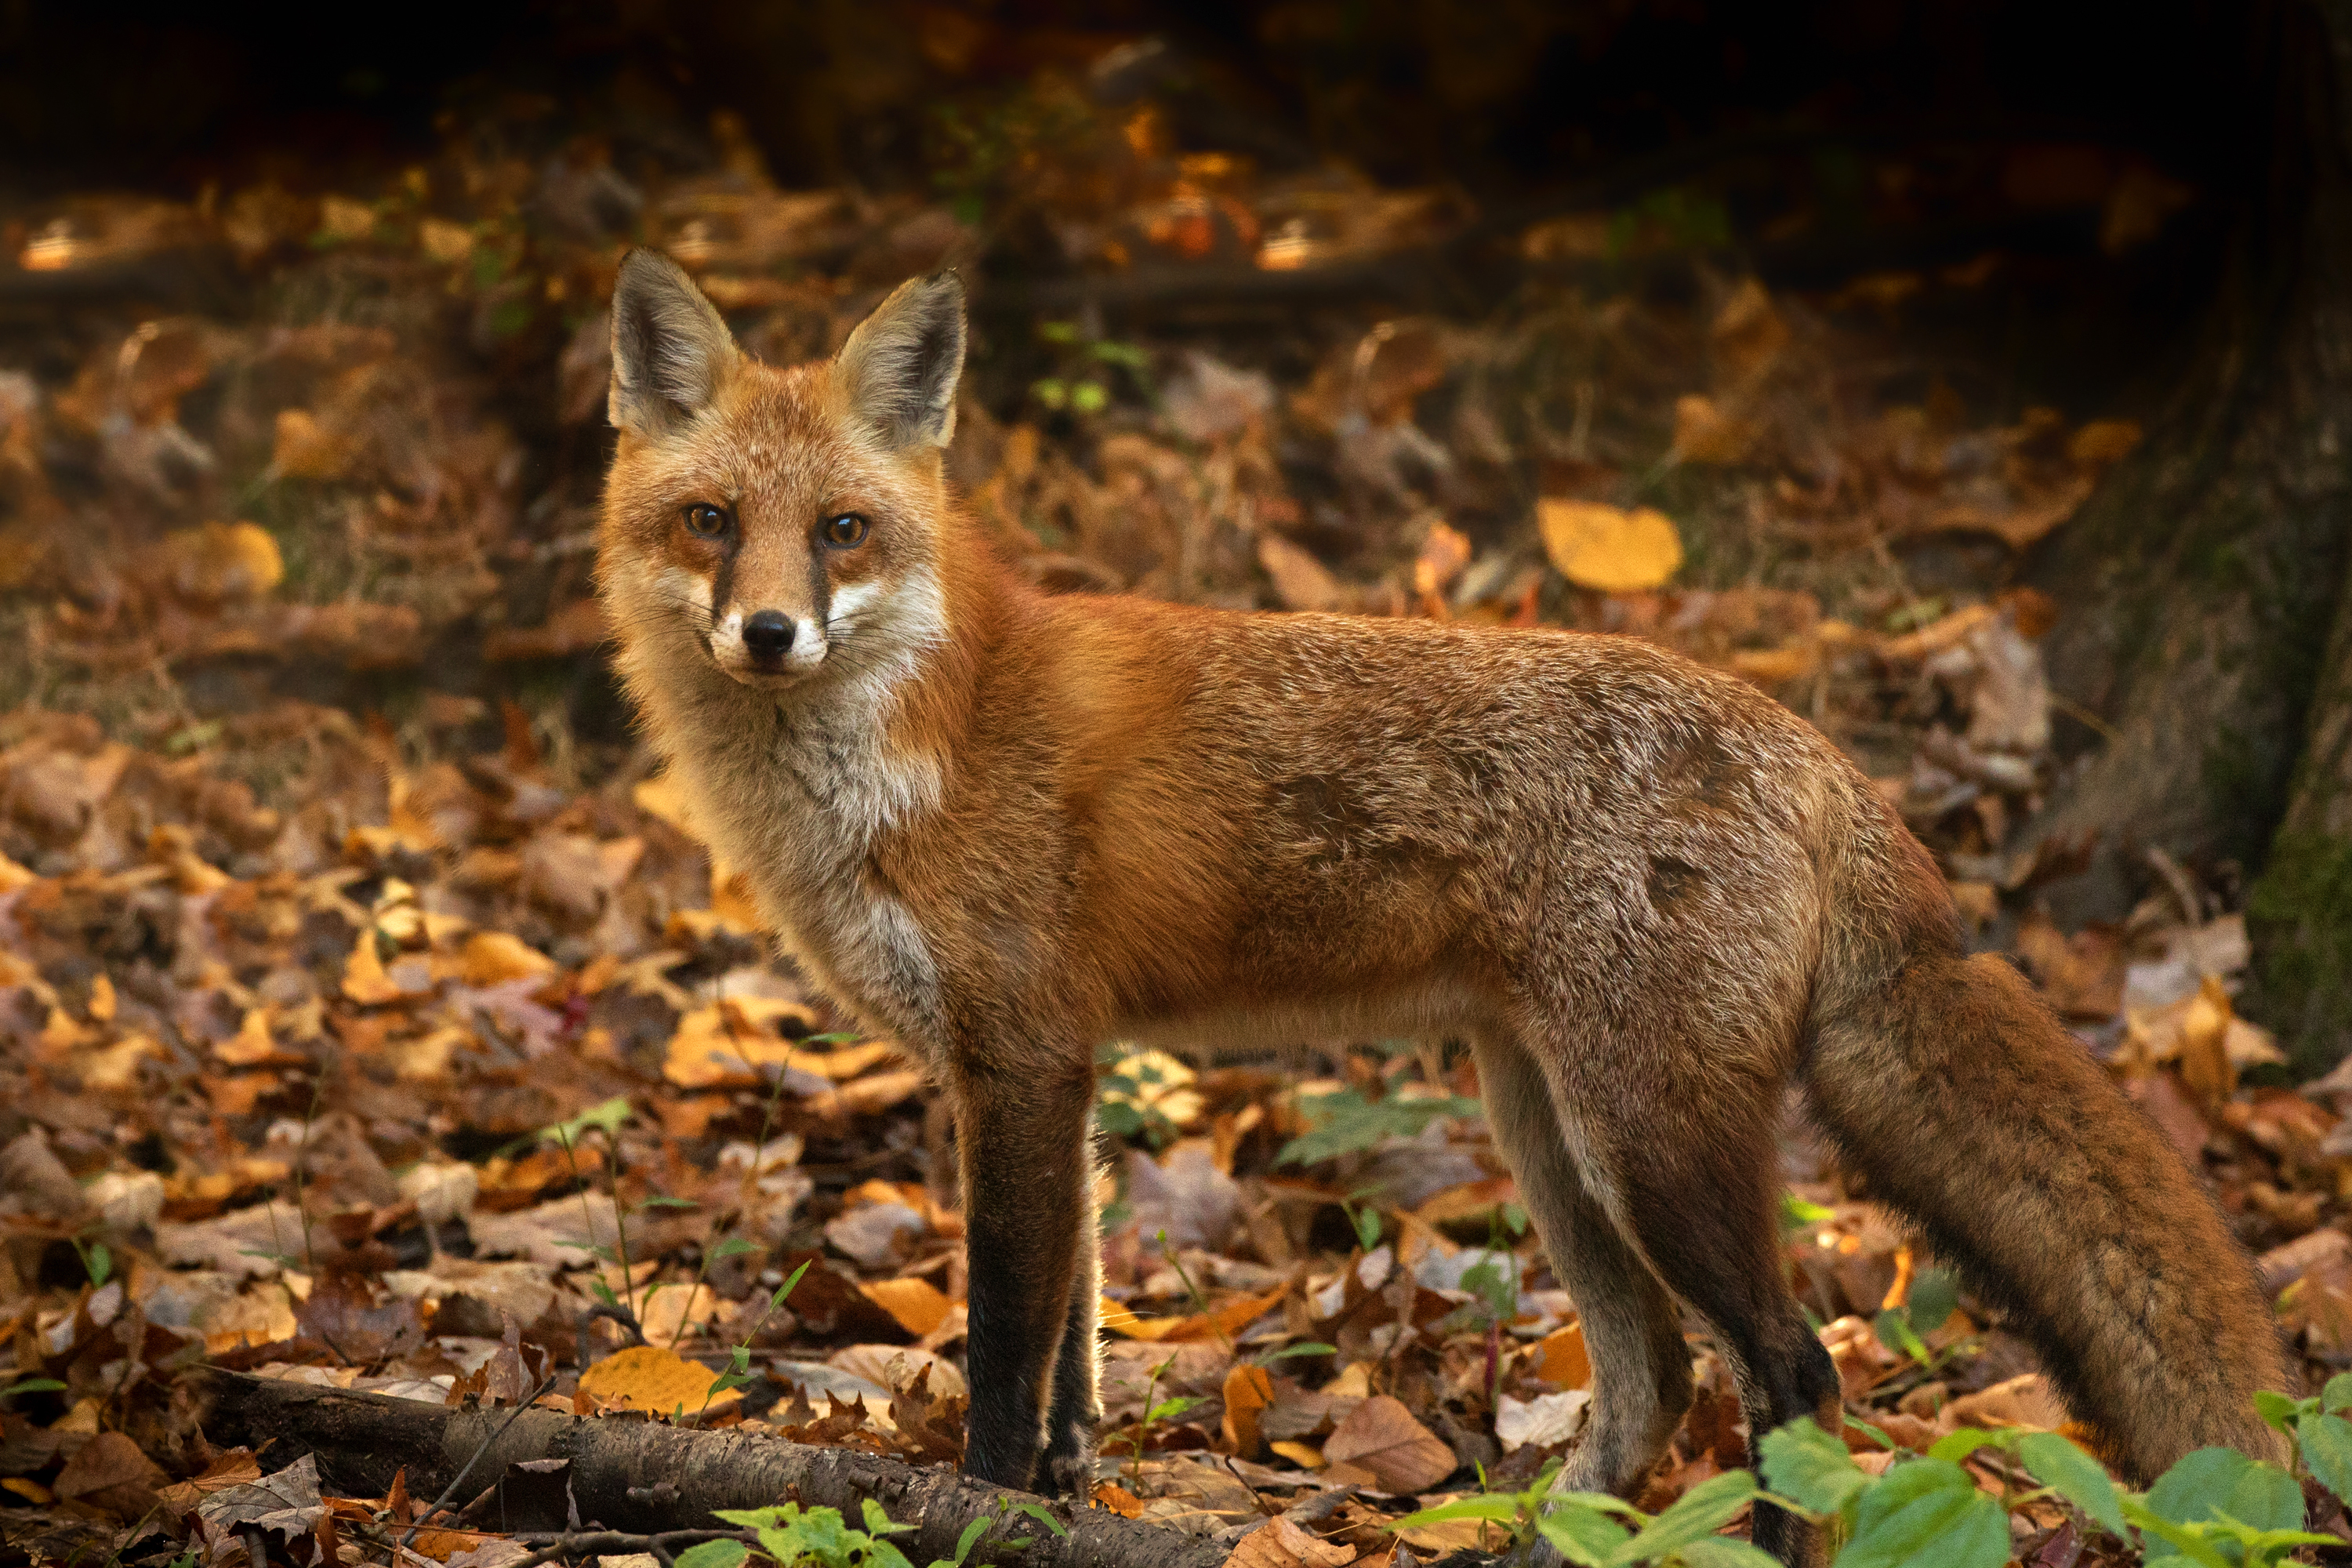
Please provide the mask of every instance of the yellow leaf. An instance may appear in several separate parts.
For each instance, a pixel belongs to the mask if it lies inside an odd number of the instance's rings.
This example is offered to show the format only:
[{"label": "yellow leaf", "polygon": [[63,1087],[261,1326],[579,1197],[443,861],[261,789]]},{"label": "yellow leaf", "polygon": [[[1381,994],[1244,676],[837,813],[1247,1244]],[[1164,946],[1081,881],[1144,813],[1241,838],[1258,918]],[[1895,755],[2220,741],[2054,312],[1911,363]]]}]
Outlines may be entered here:
[{"label": "yellow leaf", "polygon": [[285,576],[282,557],[273,536],[249,521],[226,524],[212,521],[194,528],[167,533],[161,547],[166,579],[174,592],[184,598],[207,603],[259,598],[276,588]]},{"label": "yellow leaf", "polygon": [[[1178,1317],[1140,1318],[1127,1309],[1107,1301],[1104,1305],[1104,1326],[1125,1337],[1150,1342],[1187,1342],[1230,1337],[1280,1301],[1288,1289],[1286,1285],[1262,1296],[1239,1298],[1208,1312]],[[1112,1312],[1117,1312],[1119,1321],[1112,1321]]]},{"label": "yellow leaf", "polygon": [[1326,1462],[1319,1448],[1307,1443],[1293,1440],[1283,1440],[1268,1443],[1271,1451],[1309,1470],[1321,1469]]},{"label": "yellow leaf", "polygon": [[711,1392],[718,1373],[661,1347],[647,1345],[626,1348],[590,1366],[579,1378],[579,1391],[606,1404],[667,1416],[681,1409],[690,1415],[709,1405],[720,1405],[740,1398],[737,1389]]},{"label": "yellow leaf", "polygon": [[640,782],[633,790],[632,798],[636,806],[690,837],[696,836],[688,822],[684,794],[667,773]]},{"label": "yellow leaf", "polygon": [[947,1297],[926,1280],[916,1277],[859,1283],[858,1290],[890,1316],[902,1329],[918,1339],[929,1334],[945,1321],[952,1307]]},{"label": "yellow leaf", "polygon": [[280,475],[325,482],[339,479],[348,472],[358,451],[358,443],[351,437],[330,428],[307,411],[292,407],[279,412],[276,417],[272,465]]},{"label": "yellow leaf", "polygon": [[1663,514],[1647,507],[1629,512],[1608,504],[1559,498],[1543,498],[1538,504],[1538,523],[1546,548],[1555,566],[1574,584],[1606,593],[1630,593],[1655,589],[1669,581],[1684,562],[1683,549],[1674,522]]},{"label": "yellow leaf", "polygon": [[1536,1377],[1560,1389],[1580,1389],[1591,1385],[1591,1367],[1580,1323],[1571,1323],[1545,1337],[1537,1346]]},{"label": "yellow leaf", "polygon": [[214,1053],[218,1059],[232,1066],[253,1066],[266,1061],[276,1055],[277,1048],[269,1032],[268,1015],[263,1008],[247,1010],[236,1036],[215,1043]]},{"label": "yellow leaf", "polygon": [[474,250],[475,238],[471,230],[463,226],[433,216],[426,216],[420,222],[418,233],[420,247],[432,259],[447,265],[465,260]]},{"label": "yellow leaf", "polygon": [[2137,447],[2142,437],[2141,426],[2135,421],[2125,419],[2092,421],[2077,430],[2068,443],[2068,455],[2076,464],[2086,467],[2102,467],[2117,461]]},{"label": "yellow leaf", "polygon": [[1729,658],[1733,672],[1756,684],[1770,686],[1812,674],[1819,667],[1819,647],[1811,639],[1800,639],[1772,649],[1736,649]]},{"label": "yellow leaf", "polygon": [[467,984],[480,987],[515,979],[549,973],[557,967],[552,960],[509,933],[487,931],[478,933],[467,940],[461,959],[461,976]]},{"label": "yellow leaf", "polygon": [[362,1005],[379,1005],[397,1000],[403,994],[400,987],[388,977],[377,951],[375,931],[372,926],[362,928],[347,963],[341,987],[347,998]]}]

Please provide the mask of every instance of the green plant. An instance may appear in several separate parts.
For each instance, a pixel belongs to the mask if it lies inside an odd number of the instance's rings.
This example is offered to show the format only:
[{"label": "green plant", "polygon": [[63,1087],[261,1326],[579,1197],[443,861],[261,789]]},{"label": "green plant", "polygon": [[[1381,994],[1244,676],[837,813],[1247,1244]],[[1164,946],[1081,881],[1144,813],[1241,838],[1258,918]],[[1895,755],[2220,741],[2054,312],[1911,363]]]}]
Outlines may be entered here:
[{"label": "green plant", "polygon": [[1055,350],[1055,373],[1033,381],[1029,391],[1040,405],[1050,411],[1088,416],[1101,412],[1110,402],[1114,372],[1123,370],[1139,394],[1148,394],[1149,356],[1140,347],[1128,342],[1090,337],[1074,321],[1047,321],[1037,324],[1037,337]]},{"label": "green plant", "polygon": [[1300,1098],[1297,1107],[1310,1130],[1287,1142],[1276,1157],[1279,1164],[1304,1165],[1373,1149],[1389,1137],[1415,1138],[1438,1118],[1468,1118],[1483,1114],[1479,1100],[1457,1096],[1406,1099],[1391,1096],[1374,1101],[1352,1087],[1325,1094]]},{"label": "green plant", "polygon": [[1920,1367],[1931,1372],[1962,1348],[1958,1343],[1936,1352],[1927,1346],[1924,1337],[1942,1328],[1958,1308],[1958,1294],[1957,1278],[1948,1269],[1926,1269],[1914,1278],[1901,1305],[1880,1311],[1874,1320],[1874,1330],[1880,1342],[1895,1352],[1908,1356]]},{"label": "green plant", "polygon": [[729,1366],[716,1377],[708,1390],[698,1416],[708,1410],[710,1400],[721,1392],[748,1384],[754,1378],[750,1370],[751,1346],[773,1313],[786,1300],[810,1267],[810,1261],[804,1260],[772,1295],[761,1316],[731,1349]]},{"label": "green plant", "polygon": [[[752,1531],[761,1553],[782,1568],[912,1568],[911,1563],[887,1537],[911,1532],[915,1526],[892,1522],[881,1504],[869,1498],[860,1504],[864,1530],[850,1528],[838,1509],[783,1504],[757,1510],[716,1511],[713,1517]],[[994,1512],[971,1521],[961,1532],[953,1557],[934,1560],[928,1568],[961,1568],[990,1531],[1017,1516],[1031,1516],[1057,1536],[1066,1536],[1066,1530],[1043,1505],[1000,1500]],[[751,1555],[751,1547],[740,1540],[724,1539],[701,1542],[677,1554],[677,1568],[737,1568]],[[1001,1544],[1016,1552],[1034,1543],[1032,1536],[1008,1538]]]},{"label": "green plant", "polygon": [[1163,1420],[1174,1419],[1203,1402],[1200,1397],[1179,1396],[1159,1402],[1157,1393],[1159,1381],[1172,1368],[1177,1358],[1171,1354],[1168,1359],[1151,1369],[1147,1385],[1147,1394],[1142,1412],[1127,1437],[1130,1455],[1129,1479],[1139,1478],[1141,1460],[1150,1429]]},{"label": "green plant", "polygon": [[1633,1564],[1684,1564],[1690,1568],[1768,1568],[1775,1560],[1749,1543],[1718,1536],[1716,1532],[1758,1499],[1769,1499],[1747,1470],[1727,1471],[1694,1487],[1661,1514],[1651,1516],[1612,1496],[1551,1490],[1559,1467],[1556,1460],[1524,1491],[1472,1496],[1410,1514],[1388,1526],[1396,1531],[1469,1518],[1501,1526],[1520,1548],[1540,1536],[1577,1568],[1628,1568]]}]

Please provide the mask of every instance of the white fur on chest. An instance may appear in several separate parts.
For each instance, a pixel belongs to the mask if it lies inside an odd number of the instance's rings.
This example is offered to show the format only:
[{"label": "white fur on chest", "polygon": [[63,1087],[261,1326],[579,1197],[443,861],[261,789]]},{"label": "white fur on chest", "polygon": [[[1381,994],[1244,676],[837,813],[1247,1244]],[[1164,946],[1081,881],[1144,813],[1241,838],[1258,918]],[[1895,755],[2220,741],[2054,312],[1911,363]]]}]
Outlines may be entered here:
[{"label": "white fur on chest", "polygon": [[905,902],[878,884],[868,865],[871,847],[879,834],[938,805],[942,784],[929,760],[892,756],[878,715],[869,705],[845,701],[814,712],[771,710],[680,749],[675,764],[715,852],[749,875],[759,903],[782,944],[819,987],[872,1024],[928,1054],[939,1048],[939,974],[922,930]]}]

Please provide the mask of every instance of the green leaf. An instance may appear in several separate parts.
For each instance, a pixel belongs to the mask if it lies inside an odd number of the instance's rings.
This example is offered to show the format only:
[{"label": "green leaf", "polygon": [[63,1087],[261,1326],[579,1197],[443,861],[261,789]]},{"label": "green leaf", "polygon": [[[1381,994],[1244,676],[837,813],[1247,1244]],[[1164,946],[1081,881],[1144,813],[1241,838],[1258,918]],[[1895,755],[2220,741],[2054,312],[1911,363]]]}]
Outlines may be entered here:
[{"label": "green leaf", "polygon": [[1968,1473],[1956,1464],[1936,1458],[1920,1458],[1899,1464],[1861,1494],[1853,1538],[1836,1558],[1835,1568],[2000,1568],[2010,1556],[2011,1541],[2006,1514],[1996,1501],[1979,1491]]},{"label": "green leaf", "polygon": [[1678,1560],[1692,1568],[1780,1568],[1779,1560],[1747,1542],[1719,1537],[1711,1537],[1685,1545],[1677,1553]]},{"label": "green leaf", "polygon": [[1857,1466],[1843,1442],[1822,1429],[1811,1417],[1803,1417],[1766,1434],[1759,1447],[1764,1478],[1773,1491],[1787,1496],[1816,1514],[1836,1514],[1873,1482],[1871,1477]]},{"label": "green leaf", "polygon": [[674,1560],[675,1568],[737,1568],[749,1555],[749,1547],[742,1542],[728,1540],[714,1540],[698,1543],[677,1553]]},{"label": "green leaf", "polygon": [[1446,1503],[1419,1510],[1388,1522],[1384,1527],[1391,1531],[1465,1519],[1510,1522],[1517,1518],[1523,1506],[1521,1497],[1506,1492],[1461,1498]]},{"label": "green leaf", "polygon": [[1912,1329],[1922,1335],[1933,1332],[1944,1326],[1959,1304],[1957,1279],[1952,1271],[1937,1268],[1921,1270],[1915,1278],[1906,1297],[1906,1310]]},{"label": "green leaf", "polygon": [[758,1252],[762,1250],[758,1245],[742,1237],[730,1237],[722,1241],[706,1256],[713,1261],[731,1257]]},{"label": "green leaf", "polygon": [[1145,1121],[1141,1111],[1134,1105],[1121,1101],[1106,1101],[1097,1107],[1096,1121],[1101,1130],[1113,1138],[1123,1139],[1135,1136],[1143,1131]]},{"label": "green leaf", "polygon": [[1337,1346],[1318,1342],[1309,1342],[1286,1347],[1261,1358],[1263,1363],[1298,1357],[1337,1353]]},{"label": "green leaf", "polygon": [[2305,1461],[2314,1476],[2341,1500],[2352,1496],[2352,1426],[2338,1415],[2315,1413],[2301,1415],[2295,1433]]},{"label": "green leaf", "polygon": [[1781,1201],[1781,1219],[1784,1229],[1798,1229],[1827,1222],[1834,1218],[1834,1209],[1804,1200],[1792,1193],[1784,1192]]},{"label": "green leaf", "polygon": [[2319,1407],[2318,1400],[2298,1400],[2270,1391],[2257,1391],[2252,1397],[2252,1403],[2266,1423],[2284,1436],[2291,1436],[2297,1418],[2306,1411],[2316,1411]]},{"label": "green leaf", "polygon": [[[2305,1516],[2301,1487],[2284,1471],[2255,1462],[2235,1449],[2216,1447],[2199,1449],[2182,1458],[2157,1481],[2147,1495],[2147,1507],[2158,1517],[2176,1525],[2192,1526],[2226,1517],[2262,1531],[2299,1528]],[[2148,1556],[2170,1555],[2151,1544]],[[2158,1531],[2163,1542],[2177,1546],[2171,1535]]]},{"label": "green leaf", "polygon": [[[984,1536],[993,1521],[988,1516],[971,1521],[960,1535],[953,1557],[948,1561],[949,1568],[961,1568],[974,1545]],[[940,1568],[940,1564],[935,1562],[931,1568]]]},{"label": "green leaf", "polygon": [[2018,1445],[2018,1453],[2029,1472],[2119,1538],[2125,1535],[2125,1521],[2117,1491],[2103,1467],[2070,1440],[2054,1432],[2035,1432],[2024,1436]]},{"label": "green leaf", "polygon": [[1711,1536],[1751,1501],[1759,1489],[1754,1476],[1744,1470],[1731,1470],[1712,1478],[1689,1490],[1661,1514],[1653,1519],[1610,1556],[1611,1568],[1638,1561],[1664,1559],[1687,1544]]},{"label": "green leaf", "polygon": [[882,1505],[870,1497],[861,1500],[861,1511],[867,1532],[878,1538],[891,1534],[911,1532],[917,1529],[915,1525],[895,1523],[891,1521]]},{"label": "green leaf", "polygon": [[1377,1248],[1381,1243],[1383,1223],[1379,1212],[1368,1206],[1355,1215],[1356,1234],[1364,1251],[1370,1252]]},{"label": "green leaf", "polygon": [[1037,1503],[1024,1502],[1019,1504],[1015,1511],[1028,1514],[1041,1522],[1057,1538],[1067,1539],[1067,1531],[1050,1510]]},{"label": "green leaf", "polygon": [[1146,1426],[1181,1415],[1204,1402],[1201,1396],[1179,1396],[1163,1402],[1150,1408],[1143,1418]]},{"label": "green leaf", "polygon": [[592,1128],[603,1131],[608,1138],[616,1134],[620,1126],[631,1114],[630,1101],[626,1096],[615,1096],[588,1109],[574,1117],[542,1129],[539,1135],[540,1141],[568,1144],[575,1142]]},{"label": "green leaf", "polygon": [[2001,1445],[2000,1437],[1993,1432],[1973,1427],[1962,1427],[1956,1430],[1936,1442],[1927,1452],[1927,1457],[1958,1464],[1982,1447]]},{"label": "green leaf", "polygon": [[2202,1527],[2188,1527],[2171,1521],[2134,1498],[2126,1497],[2122,1502],[2126,1520],[2138,1528],[2141,1533],[2147,1561],[2183,1554],[2204,1568],[2239,1568],[2203,1538]]},{"label": "green leaf", "polygon": [[93,1242],[89,1247],[84,1259],[87,1273],[93,1287],[104,1287],[112,1272],[111,1250],[102,1242]]},{"label": "green leaf", "polygon": [[2335,1414],[2352,1407],[2352,1373],[2344,1373],[2331,1377],[2324,1387],[2320,1395],[2321,1407],[2327,1413]]},{"label": "green leaf", "polygon": [[772,1296],[770,1305],[771,1310],[782,1305],[809,1268],[812,1260],[804,1260],[783,1283]]},{"label": "green leaf", "polygon": [[698,1201],[677,1196],[656,1194],[644,1199],[638,1206],[642,1208],[669,1207],[683,1208],[692,1208],[699,1206]]},{"label": "green leaf", "polygon": [[1601,1510],[1588,1504],[1559,1499],[1543,1510],[1537,1519],[1538,1531],[1569,1562],[1580,1568],[1603,1568],[1630,1539],[1630,1532]]},{"label": "green leaf", "polygon": [[1350,1152],[1370,1151],[1391,1136],[1415,1138],[1433,1121],[1442,1117],[1474,1118],[1483,1114],[1480,1101],[1458,1096],[1429,1099],[1369,1100],[1353,1087],[1335,1092],[1301,1098],[1297,1108],[1311,1130],[1286,1145],[1276,1157],[1278,1165],[1311,1164]]},{"label": "green leaf", "polygon": [[1875,1336],[1888,1350],[1905,1355],[1924,1365],[1933,1362],[1932,1354],[1914,1329],[1906,1313],[1900,1310],[1881,1310],[1872,1321]]},{"label": "green leaf", "polygon": [[67,1391],[68,1386],[65,1382],[48,1378],[32,1378],[20,1381],[5,1388],[0,1388],[0,1399],[18,1394]]}]

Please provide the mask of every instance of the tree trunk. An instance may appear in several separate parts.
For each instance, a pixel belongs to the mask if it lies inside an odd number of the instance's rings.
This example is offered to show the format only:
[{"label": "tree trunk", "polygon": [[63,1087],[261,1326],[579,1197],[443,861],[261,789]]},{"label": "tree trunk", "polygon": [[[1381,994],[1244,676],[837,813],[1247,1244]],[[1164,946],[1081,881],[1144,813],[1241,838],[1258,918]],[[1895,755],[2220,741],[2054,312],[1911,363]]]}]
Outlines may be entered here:
[{"label": "tree trunk", "polygon": [[[2269,84],[2268,151],[2241,204],[2224,273],[2187,376],[2146,444],[2035,563],[2032,577],[2066,610],[2047,650],[2054,689],[2103,721],[2095,743],[2064,776],[2032,829],[2035,837],[2100,836],[2091,873],[2053,891],[2063,918],[2118,917],[2129,908],[2151,846],[2209,868],[2227,860],[2261,873],[2251,904],[2258,946],[2255,1009],[2281,1029],[2300,1064],[2316,1068],[2344,1054],[2352,1008],[2352,603],[2343,589],[2352,560],[2352,6],[2340,0],[2285,0],[2250,13],[2241,68]],[[2298,768],[2306,735],[2321,742]]]}]

